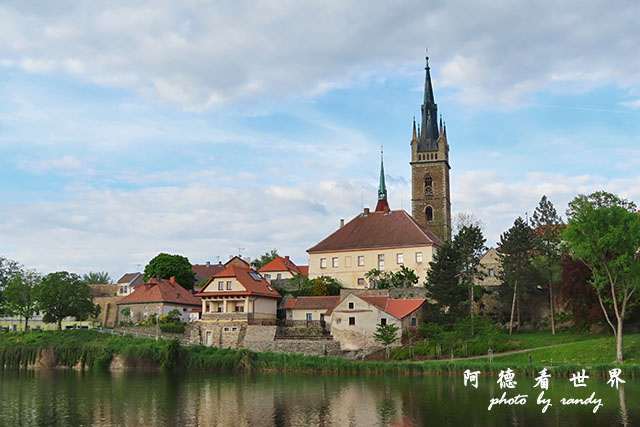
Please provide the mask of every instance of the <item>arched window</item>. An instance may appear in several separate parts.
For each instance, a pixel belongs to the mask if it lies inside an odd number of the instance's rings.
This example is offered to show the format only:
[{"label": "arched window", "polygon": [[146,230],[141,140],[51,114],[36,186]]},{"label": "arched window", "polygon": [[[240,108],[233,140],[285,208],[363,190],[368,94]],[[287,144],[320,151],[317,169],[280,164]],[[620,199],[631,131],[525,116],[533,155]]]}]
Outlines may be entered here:
[{"label": "arched window", "polygon": [[425,211],[426,221],[429,222],[433,221],[433,209],[431,206],[427,206],[425,209]]},{"label": "arched window", "polygon": [[433,196],[433,180],[430,174],[426,173],[424,180],[424,195],[428,197]]}]

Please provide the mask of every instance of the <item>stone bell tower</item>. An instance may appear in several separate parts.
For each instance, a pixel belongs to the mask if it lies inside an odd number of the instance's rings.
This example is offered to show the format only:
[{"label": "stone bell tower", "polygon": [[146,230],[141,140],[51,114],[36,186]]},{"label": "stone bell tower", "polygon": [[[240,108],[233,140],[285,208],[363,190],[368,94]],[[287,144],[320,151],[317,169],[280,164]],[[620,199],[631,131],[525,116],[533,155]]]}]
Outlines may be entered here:
[{"label": "stone bell tower", "polygon": [[438,124],[437,106],[434,98],[429,65],[427,56],[424,100],[422,107],[422,124],[416,129],[415,118],[413,124],[413,134],[411,142],[412,196],[412,216],[421,224],[438,236],[441,240],[446,241],[451,240],[451,220],[449,147],[447,142],[446,129],[441,117]]}]

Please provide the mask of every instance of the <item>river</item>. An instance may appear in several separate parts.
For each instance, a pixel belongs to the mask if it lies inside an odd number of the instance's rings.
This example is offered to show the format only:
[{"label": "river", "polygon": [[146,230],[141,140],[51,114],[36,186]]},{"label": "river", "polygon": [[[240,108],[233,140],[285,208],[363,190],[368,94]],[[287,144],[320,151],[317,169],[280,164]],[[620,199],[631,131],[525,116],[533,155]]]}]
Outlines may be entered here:
[{"label": "river", "polygon": [[[618,390],[609,386],[601,379],[588,379],[585,387],[574,387],[568,378],[551,378],[545,398],[550,397],[551,405],[544,414],[536,401],[540,392],[532,378],[516,377],[516,389],[500,389],[496,377],[480,376],[477,390],[470,385],[464,386],[462,376],[377,376],[280,374],[226,375],[202,373],[169,374],[146,372],[129,372],[107,373],[66,370],[34,370],[28,371],[0,371],[0,426],[108,425],[113,426],[433,426],[591,426],[640,425],[640,387],[637,380],[630,379]],[[525,405],[496,405],[489,411],[490,398],[500,398],[506,390],[507,398],[517,395],[528,395]],[[561,398],[588,398],[593,393],[595,399],[601,399],[602,406],[593,414],[595,404],[579,405],[561,405]]]}]

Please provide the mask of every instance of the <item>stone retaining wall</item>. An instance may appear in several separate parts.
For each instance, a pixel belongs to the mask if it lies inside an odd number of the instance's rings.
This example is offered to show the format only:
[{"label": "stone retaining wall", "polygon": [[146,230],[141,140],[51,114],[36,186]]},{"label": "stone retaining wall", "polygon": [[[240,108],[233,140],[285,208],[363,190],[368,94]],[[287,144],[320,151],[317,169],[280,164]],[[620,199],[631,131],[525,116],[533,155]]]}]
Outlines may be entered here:
[{"label": "stone retaining wall", "polygon": [[245,341],[244,347],[253,351],[261,352],[268,351],[280,353],[295,353],[308,355],[333,356],[339,356],[342,354],[339,343],[335,341],[327,340],[320,341],[314,340],[278,340],[276,341],[253,341],[249,342]]}]

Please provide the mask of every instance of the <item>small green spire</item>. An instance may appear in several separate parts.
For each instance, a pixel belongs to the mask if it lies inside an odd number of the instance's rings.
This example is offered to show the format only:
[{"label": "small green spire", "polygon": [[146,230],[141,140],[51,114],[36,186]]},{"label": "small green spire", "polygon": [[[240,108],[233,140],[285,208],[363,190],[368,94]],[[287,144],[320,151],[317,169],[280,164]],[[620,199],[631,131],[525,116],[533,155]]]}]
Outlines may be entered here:
[{"label": "small green spire", "polygon": [[385,182],[384,172],[383,155],[383,148],[381,145],[381,160],[380,179],[378,193],[378,200],[387,200],[387,192]]}]

